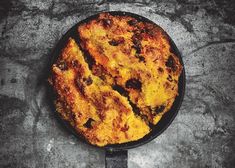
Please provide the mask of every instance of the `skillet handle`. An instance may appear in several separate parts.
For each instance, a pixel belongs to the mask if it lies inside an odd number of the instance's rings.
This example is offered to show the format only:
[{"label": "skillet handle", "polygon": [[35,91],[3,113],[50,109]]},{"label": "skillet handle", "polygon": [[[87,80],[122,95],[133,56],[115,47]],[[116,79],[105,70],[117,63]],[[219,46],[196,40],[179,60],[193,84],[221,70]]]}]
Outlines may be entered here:
[{"label": "skillet handle", "polygon": [[127,162],[128,160],[128,151],[126,150],[106,150],[105,155],[105,168],[127,168],[128,166]]}]

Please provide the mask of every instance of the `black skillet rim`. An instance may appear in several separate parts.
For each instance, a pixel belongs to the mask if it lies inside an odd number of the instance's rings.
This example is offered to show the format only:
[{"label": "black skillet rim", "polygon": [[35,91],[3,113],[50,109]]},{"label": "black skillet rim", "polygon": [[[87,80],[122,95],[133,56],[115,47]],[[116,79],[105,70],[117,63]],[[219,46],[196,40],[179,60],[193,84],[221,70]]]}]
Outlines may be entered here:
[{"label": "black skillet rim", "polygon": [[[158,123],[154,127],[149,134],[146,135],[142,138],[136,141],[126,142],[128,143],[116,144],[108,145],[100,147],[89,143],[85,138],[76,132],[74,128],[71,127],[69,123],[61,118],[55,108],[53,104],[52,106],[53,110],[56,114],[57,118],[62,124],[66,126],[69,131],[73,134],[81,141],[91,146],[108,150],[125,150],[137,147],[145,144],[153,140],[154,139],[167,129],[172,122],[175,118],[179,110],[183,100],[185,89],[186,80],[184,66],[181,55],[176,45],[168,34],[162,29],[165,33],[169,39],[171,49],[176,55],[178,57],[181,64],[183,68],[179,79],[178,87],[178,91],[179,95],[176,98],[171,108],[168,112],[164,114]],[[58,57],[61,51],[61,50],[65,45],[69,37],[70,37],[74,38],[77,42],[79,41],[76,30],[78,26],[91,20],[95,18],[97,18],[100,13],[108,13],[112,15],[129,16],[130,16],[137,19],[137,20],[151,23],[161,28],[161,27],[149,19],[134,13],[127,12],[121,11],[106,11],[108,12],[103,12],[97,13],[88,17],[85,19],[80,21],[67,31],[62,37],[56,45],[52,53],[52,55],[50,67],[51,67]],[[49,90],[49,94],[52,101],[55,99],[54,92],[52,91],[52,87],[48,85]]]}]

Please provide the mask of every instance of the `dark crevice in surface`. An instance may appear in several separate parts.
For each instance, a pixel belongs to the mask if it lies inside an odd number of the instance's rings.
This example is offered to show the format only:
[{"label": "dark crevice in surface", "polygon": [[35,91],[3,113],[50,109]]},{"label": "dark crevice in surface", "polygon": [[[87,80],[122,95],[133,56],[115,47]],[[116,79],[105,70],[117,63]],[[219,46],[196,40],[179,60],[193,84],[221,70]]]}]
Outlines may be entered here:
[{"label": "dark crevice in surface", "polygon": [[130,88],[138,90],[141,90],[142,86],[142,84],[140,80],[135,78],[130,78],[132,79],[127,80],[125,86],[126,88]]},{"label": "dark crevice in surface", "polygon": [[92,128],[92,122],[96,121],[95,120],[91,118],[89,118],[83,126],[87,128]]},{"label": "dark crevice in surface", "polygon": [[159,106],[154,109],[154,113],[157,114],[159,114],[163,112],[165,108],[165,105],[161,105]]},{"label": "dark crevice in surface", "polygon": [[129,104],[131,105],[133,112],[137,115],[141,116],[140,109],[139,107],[130,100],[130,98],[128,98]]},{"label": "dark crevice in surface", "polygon": [[122,95],[128,98],[129,98],[129,93],[126,89],[121,86],[117,84],[112,86],[113,90],[117,91],[118,92]]},{"label": "dark crevice in surface", "polygon": [[[123,86],[117,84],[113,84],[115,85],[112,85],[112,89],[116,91],[121,95],[127,98],[128,101],[135,115],[140,116],[142,120],[146,122],[149,126],[151,129],[155,126],[147,120],[147,116],[146,116],[142,114],[141,115],[141,111],[139,107],[134,103],[130,100],[129,93]],[[81,44],[81,39],[79,34],[77,33],[78,34],[76,38],[76,35],[74,38],[76,42],[83,54],[84,59],[88,65],[89,68],[92,73],[92,68],[96,63],[95,59],[92,56]],[[133,83],[132,81],[130,85],[130,80],[127,84],[128,87],[132,86],[137,89],[141,89],[141,85],[143,85],[139,82],[141,81],[136,81],[135,79]],[[94,75],[96,76],[103,80],[100,76]]]},{"label": "dark crevice in surface", "polygon": [[141,113],[140,114],[140,109],[138,108],[136,104],[135,104],[130,100],[129,93],[125,88],[119,85],[114,85],[112,86],[113,90],[117,91],[119,94],[125,97],[126,97],[129,102],[129,103],[131,106],[133,111],[136,115],[140,115]]},{"label": "dark crevice in surface", "polygon": [[139,107],[134,103],[130,100],[129,93],[125,88],[121,86],[116,84],[117,85],[114,85],[112,86],[113,90],[117,91],[119,94],[127,98],[127,99],[129,103],[132,108],[133,111],[135,115],[140,116],[141,119],[147,123],[145,124],[148,124],[151,129],[154,128],[154,123],[153,125],[150,121],[149,123],[147,116],[143,114],[141,114],[141,111]]},{"label": "dark crevice in surface", "polygon": [[88,65],[88,66],[91,72],[92,70],[92,68],[96,63],[95,59],[90,54],[81,44],[81,40],[80,35],[77,31],[77,26],[74,31],[75,31],[74,33],[74,37],[73,37],[75,41],[82,53],[84,59]]},{"label": "dark crevice in surface", "polygon": [[80,48],[83,53],[84,58],[86,62],[87,63],[90,70],[92,71],[92,68],[96,63],[95,59],[91,56],[89,52],[80,46],[80,44],[78,44]]}]

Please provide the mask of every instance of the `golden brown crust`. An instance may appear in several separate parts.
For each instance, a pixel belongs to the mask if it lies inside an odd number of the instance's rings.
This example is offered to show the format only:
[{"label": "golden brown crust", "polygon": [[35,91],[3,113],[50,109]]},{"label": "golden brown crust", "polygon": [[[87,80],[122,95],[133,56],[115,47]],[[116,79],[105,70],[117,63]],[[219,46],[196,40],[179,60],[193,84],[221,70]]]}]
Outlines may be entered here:
[{"label": "golden brown crust", "polygon": [[50,82],[57,94],[56,105],[57,110],[64,119],[68,121],[71,125],[91,143],[100,146],[128,142],[137,140],[149,133],[150,129],[148,123],[156,124],[161,119],[162,115],[170,109],[178,93],[178,81],[182,67],[178,59],[170,50],[170,44],[167,36],[161,28],[152,24],[139,21],[134,18],[127,16],[113,16],[107,13],[101,13],[99,17],[81,25],[78,28],[81,49],[71,37],[61,53],[57,61],[53,66]]},{"label": "golden brown crust", "polygon": [[57,110],[64,119],[70,122],[71,125],[91,143],[100,146],[108,144],[122,143],[141,138],[149,132],[149,129],[146,123],[139,117],[135,116],[126,98],[122,97],[118,92],[112,90],[111,86],[107,85],[99,78],[93,75],[89,69],[87,64],[85,61],[82,53],[74,40],[70,38],[67,45],[57,61],[52,68],[52,73],[51,82],[57,94],[57,98],[55,104]]},{"label": "golden brown crust", "polygon": [[96,63],[96,64],[92,66],[92,72],[93,74],[101,77],[104,81],[110,85],[119,87],[128,92],[129,100],[137,105],[142,116],[146,116],[151,123],[156,124],[164,113],[170,109],[178,92],[178,79],[180,75],[182,67],[177,56],[174,55],[170,50],[171,47],[167,36],[161,28],[153,24],[139,21],[134,18],[127,16],[113,16],[108,13],[104,13],[99,15],[98,19],[93,20],[78,27],[78,31],[81,39],[81,46],[92,56]]}]

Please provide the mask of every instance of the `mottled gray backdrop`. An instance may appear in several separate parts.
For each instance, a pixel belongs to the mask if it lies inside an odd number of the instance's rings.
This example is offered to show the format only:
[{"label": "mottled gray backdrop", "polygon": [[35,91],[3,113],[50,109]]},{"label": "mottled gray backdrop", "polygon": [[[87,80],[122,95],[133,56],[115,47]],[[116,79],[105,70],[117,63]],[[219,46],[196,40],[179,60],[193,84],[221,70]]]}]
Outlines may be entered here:
[{"label": "mottled gray backdrop", "polygon": [[51,58],[51,52],[62,35],[72,26],[79,21],[97,12],[118,10],[136,13],[149,18],[166,30],[175,42],[182,54],[187,77],[186,95],[178,115],[170,127],[161,135],[153,141],[145,145],[129,151],[128,164],[130,168],[186,168],[190,167],[201,168],[231,168],[235,166],[235,55],[235,9],[234,0],[227,1],[223,0],[161,0],[157,1],[143,0],[130,0],[126,1],[112,0],[107,1],[103,0],[79,0],[0,0],[0,167],[9,167],[13,168],[24,167],[52,167],[104,168],[104,152],[84,144],[71,135],[56,119],[48,103],[48,99],[46,95],[45,78],[47,74],[48,63]]}]

